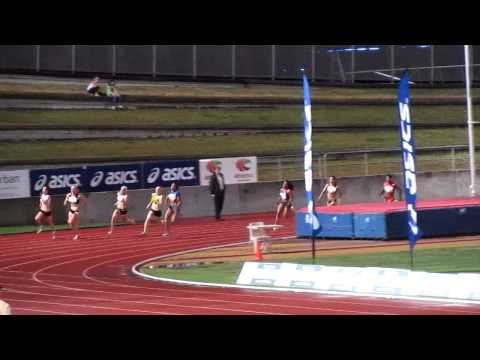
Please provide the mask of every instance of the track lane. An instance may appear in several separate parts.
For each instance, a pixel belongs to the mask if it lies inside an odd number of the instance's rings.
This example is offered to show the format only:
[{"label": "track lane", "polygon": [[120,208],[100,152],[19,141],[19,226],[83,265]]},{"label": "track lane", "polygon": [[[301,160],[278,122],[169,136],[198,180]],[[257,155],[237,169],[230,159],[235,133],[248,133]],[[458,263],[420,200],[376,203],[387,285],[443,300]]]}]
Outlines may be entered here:
[{"label": "track lane", "polygon": [[[82,231],[83,237],[80,241],[72,241],[70,231],[58,232],[56,240],[52,240],[48,231],[37,236],[30,234],[0,237],[0,283],[5,288],[0,291],[0,297],[10,303],[15,314],[157,314],[161,315],[180,314],[242,314],[259,315],[314,314],[380,314],[384,315],[405,314],[480,314],[480,306],[464,305],[417,301],[300,293],[278,293],[274,291],[189,287],[137,278],[129,272],[132,265],[146,259],[211,246],[230,244],[244,241],[249,237],[245,226],[254,221],[273,222],[273,214],[262,214],[228,216],[226,221],[219,223],[209,219],[183,219],[173,226],[173,236],[166,239],[159,236],[161,227],[154,227],[152,236],[140,237],[141,226],[119,226],[111,237],[106,236],[106,229],[86,229]],[[290,236],[294,234],[294,220],[290,218],[285,229],[277,232],[274,236]]]}]

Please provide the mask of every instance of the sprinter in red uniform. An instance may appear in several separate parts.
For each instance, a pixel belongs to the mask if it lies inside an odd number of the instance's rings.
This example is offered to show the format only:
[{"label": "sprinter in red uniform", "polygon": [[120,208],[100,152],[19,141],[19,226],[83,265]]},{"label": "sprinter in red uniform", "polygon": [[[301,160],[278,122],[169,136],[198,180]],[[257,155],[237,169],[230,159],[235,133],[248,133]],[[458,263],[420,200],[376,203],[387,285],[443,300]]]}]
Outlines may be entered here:
[{"label": "sprinter in red uniform", "polygon": [[282,212],[284,218],[288,216],[289,210],[295,211],[294,207],[293,209],[294,189],[293,185],[287,180],[285,180],[282,185],[279,195],[279,200],[277,203],[277,210],[276,214],[275,225],[279,224],[278,223],[279,217]]},{"label": "sprinter in red uniform", "polygon": [[383,185],[383,189],[379,196],[382,196],[383,194],[384,200],[386,203],[390,203],[398,200],[395,199],[395,190],[397,190],[400,194],[400,190],[399,188],[393,179],[392,175],[387,175],[385,181]]}]

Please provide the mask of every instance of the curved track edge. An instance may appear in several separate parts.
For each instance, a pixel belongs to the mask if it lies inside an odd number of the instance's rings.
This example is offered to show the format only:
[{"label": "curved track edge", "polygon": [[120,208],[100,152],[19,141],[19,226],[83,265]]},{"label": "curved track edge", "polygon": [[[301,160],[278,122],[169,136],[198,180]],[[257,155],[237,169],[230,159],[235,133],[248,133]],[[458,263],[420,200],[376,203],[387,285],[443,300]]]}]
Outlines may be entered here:
[{"label": "curved track edge", "polygon": [[464,304],[480,304],[480,301],[467,300],[444,298],[436,298],[418,297],[394,295],[386,295],[366,293],[358,293],[343,291],[331,291],[293,288],[271,287],[254,286],[199,282],[193,281],[179,280],[167,278],[163,278],[145,274],[137,270],[147,263],[175,256],[202,251],[230,247],[250,243],[246,241],[229,244],[214,246],[178,252],[157,257],[144,260],[132,266],[131,271],[134,275],[144,279],[169,283],[185,286],[218,288],[230,288],[263,291],[273,291],[299,293],[310,293],[328,295],[339,295],[361,297],[370,297],[394,300],[408,300],[449,303]]}]

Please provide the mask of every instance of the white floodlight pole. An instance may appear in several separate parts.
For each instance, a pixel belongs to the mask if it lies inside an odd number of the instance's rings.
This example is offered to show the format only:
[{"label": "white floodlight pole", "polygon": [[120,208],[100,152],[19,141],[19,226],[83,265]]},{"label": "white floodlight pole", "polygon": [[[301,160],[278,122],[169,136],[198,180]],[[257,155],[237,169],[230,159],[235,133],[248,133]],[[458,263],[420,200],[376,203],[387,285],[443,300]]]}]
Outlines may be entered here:
[{"label": "white floodlight pole", "polygon": [[469,148],[470,170],[470,182],[471,180],[470,188],[471,196],[476,196],[476,183],[475,154],[474,137],[474,133],[473,124],[474,126],[473,116],[471,95],[470,62],[470,48],[469,44],[464,46],[465,54],[465,64],[466,84],[467,106],[468,126]]}]

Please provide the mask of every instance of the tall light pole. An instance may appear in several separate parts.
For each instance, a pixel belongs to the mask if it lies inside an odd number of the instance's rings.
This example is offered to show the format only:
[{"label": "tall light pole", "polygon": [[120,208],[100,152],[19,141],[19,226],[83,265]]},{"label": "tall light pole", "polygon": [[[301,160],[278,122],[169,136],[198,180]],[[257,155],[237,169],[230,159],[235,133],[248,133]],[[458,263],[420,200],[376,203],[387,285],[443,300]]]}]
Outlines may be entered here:
[{"label": "tall light pole", "polygon": [[470,77],[471,73],[470,58],[470,48],[469,44],[464,46],[465,56],[465,64],[466,84],[467,106],[468,126],[469,148],[470,170],[470,193],[472,197],[476,195],[476,180],[475,157],[474,134],[474,130],[473,125],[474,125],[471,95],[471,81]]}]

